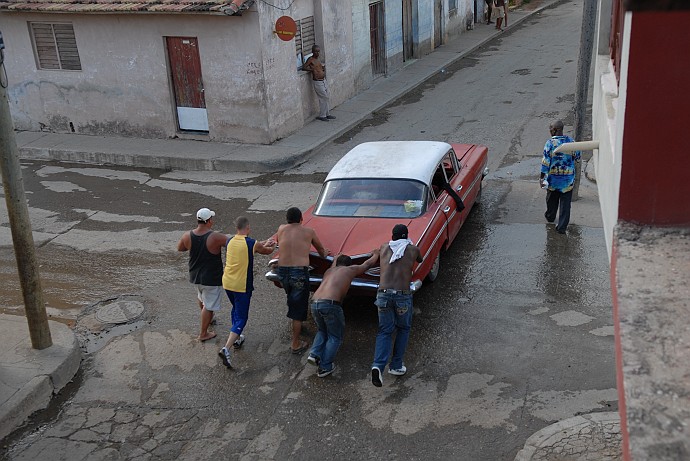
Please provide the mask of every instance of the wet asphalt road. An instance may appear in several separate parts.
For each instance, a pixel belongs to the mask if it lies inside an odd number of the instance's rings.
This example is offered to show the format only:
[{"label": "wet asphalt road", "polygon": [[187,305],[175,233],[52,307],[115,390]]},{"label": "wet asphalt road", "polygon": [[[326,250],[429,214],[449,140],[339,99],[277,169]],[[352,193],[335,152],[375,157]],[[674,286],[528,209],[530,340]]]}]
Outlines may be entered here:
[{"label": "wet asphalt road", "polygon": [[[535,17],[377,114],[307,163],[284,174],[263,175],[146,171],[27,162],[23,169],[49,314],[75,326],[87,354],[77,379],[44,414],[2,442],[2,458],[33,459],[49,455],[54,459],[426,459],[511,460],[531,434],[551,423],[581,413],[612,410],[616,404],[611,307],[608,266],[595,185],[584,181],[567,236],[558,235],[543,222],[543,192],[535,185],[540,154],[551,119],[571,120],[572,92],[582,3],[574,1]],[[268,238],[283,220],[283,211],[292,204],[305,209],[315,198],[326,172],[346,151],[360,142],[387,139],[435,139],[488,144],[492,174],[485,180],[484,194],[451,249],[443,254],[440,278],[415,296],[415,319],[406,357],[407,377],[384,376],[384,388],[374,388],[368,380],[376,330],[376,313],[369,299],[350,299],[346,305],[347,335],[336,361],[338,371],[326,379],[318,379],[304,357],[289,354],[289,333],[282,293],[262,278],[268,258],[257,257],[256,284],[245,347],[235,355],[233,371],[223,368],[216,354],[229,329],[228,302],[218,319],[218,338],[204,344],[197,343],[198,315],[191,286],[186,281],[186,256],[173,250],[183,231],[193,227],[193,212],[204,205],[218,211],[217,228],[230,233],[232,220],[241,213],[250,217],[254,237]],[[0,254],[0,304],[6,312],[19,312],[21,304],[5,215]],[[93,312],[112,299],[138,299],[146,312],[133,323],[109,330],[94,320]],[[311,337],[316,329],[310,321],[304,333]]]}]

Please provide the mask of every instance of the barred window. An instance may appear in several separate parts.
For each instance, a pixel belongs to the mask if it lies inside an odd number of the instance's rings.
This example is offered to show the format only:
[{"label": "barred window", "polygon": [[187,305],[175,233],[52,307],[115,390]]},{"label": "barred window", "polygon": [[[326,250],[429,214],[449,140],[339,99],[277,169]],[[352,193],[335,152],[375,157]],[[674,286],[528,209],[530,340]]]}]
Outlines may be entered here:
[{"label": "barred window", "polygon": [[33,22],[29,23],[31,36],[34,48],[38,69],[61,70],[82,70],[73,27],[71,23],[41,23]]},{"label": "barred window", "polygon": [[296,21],[297,29],[295,36],[297,63],[297,69],[301,70],[306,60],[311,56],[313,47],[315,43],[314,26],[314,17],[310,16]]}]

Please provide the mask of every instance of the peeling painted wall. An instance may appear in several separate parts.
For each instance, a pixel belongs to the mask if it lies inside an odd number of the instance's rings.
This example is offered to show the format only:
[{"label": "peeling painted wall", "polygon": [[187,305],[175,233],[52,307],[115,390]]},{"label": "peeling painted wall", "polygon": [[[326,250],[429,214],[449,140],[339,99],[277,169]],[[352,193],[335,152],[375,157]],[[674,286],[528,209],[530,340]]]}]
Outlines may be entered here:
[{"label": "peeling painted wall", "polygon": [[[265,90],[261,68],[261,45],[257,35],[256,14],[246,14],[242,17],[211,16],[135,15],[87,15],[3,14],[3,30],[7,43],[6,57],[11,105],[17,129],[68,132],[99,135],[108,134],[143,137],[172,137],[177,134],[176,113],[167,63],[165,36],[197,37],[209,122],[209,139],[222,141],[239,140],[251,142],[265,142],[269,140],[263,94]],[[28,21],[69,22],[73,24],[83,71],[37,70],[27,25]]]}]

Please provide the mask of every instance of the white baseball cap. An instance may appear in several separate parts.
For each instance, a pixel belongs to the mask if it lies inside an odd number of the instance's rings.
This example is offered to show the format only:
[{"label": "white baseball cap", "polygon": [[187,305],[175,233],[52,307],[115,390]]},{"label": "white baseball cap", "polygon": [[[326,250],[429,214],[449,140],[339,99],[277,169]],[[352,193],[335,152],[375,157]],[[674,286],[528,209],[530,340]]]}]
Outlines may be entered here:
[{"label": "white baseball cap", "polygon": [[202,208],[197,211],[197,220],[202,221],[208,221],[210,218],[215,216],[215,212],[207,208]]}]

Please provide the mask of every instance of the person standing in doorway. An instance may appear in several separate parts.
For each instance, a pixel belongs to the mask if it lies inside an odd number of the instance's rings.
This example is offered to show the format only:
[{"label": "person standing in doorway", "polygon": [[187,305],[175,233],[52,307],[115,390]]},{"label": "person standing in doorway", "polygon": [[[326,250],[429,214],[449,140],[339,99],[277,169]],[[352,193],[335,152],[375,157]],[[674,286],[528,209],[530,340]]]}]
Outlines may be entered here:
[{"label": "person standing in doorway", "polygon": [[[378,309],[379,325],[376,341],[374,361],[371,369],[373,385],[380,388],[383,384],[382,373],[392,355],[388,373],[395,376],[403,376],[407,370],[403,362],[403,358],[409,337],[413,311],[413,296],[410,286],[413,265],[423,261],[420,251],[408,238],[408,228],[402,224],[398,224],[392,229],[392,240],[380,247],[380,282],[375,302]],[[394,344],[392,337],[395,332]]]},{"label": "person standing in doorway", "polygon": [[485,0],[486,8],[486,25],[494,23],[491,20],[492,10],[493,0]]},{"label": "person standing in doorway", "polygon": [[576,162],[580,160],[581,151],[554,153],[555,149],[562,144],[575,141],[568,136],[563,135],[564,124],[560,119],[550,124],[549,129],[551,137],[545,144],[540,173],[540,186],[547,189],[546,196],[547,209],[544,215],[548,223],[554,223],[558,211],[558,221],[556,227],[558,233],[565,234],[569,223],[572,197],[572,191],[574,186]]},{"label": "person standing in doorway", "polygon": [[339,254],[335,257],[331,267],[325,272],[322,282],[314,294],[311,307],[312,316],[318,328],[316,336],[307,362],[318,367],[317,376],[323,378],[333,373],[335,366],[333,362],[339,348],[343,341],[345,322],[342,303],[354,278],[365,273],[377,262],[379,255],[379,249],[374,249],[370,257],[360,265],[353,265],[350,256]]},{"label": "person standing in doorway", "polygon": [[208,330],[215,312],[221,308],[223,267],[221,257],[221,249],[226,245],[227,235],[212,230],[215,212],[207,208],[200,208],[197,213],[197,227],[183,235],[177,246],[178,251],[189,251],[189,280],[196,287],[198,304],[201,311],[201,330],[197,339],[203,342],[216,337],[216,333]]},{"label": "person standing in doorway", "polygon": [[259,242],[249,237],[250,227],[248,218],[241,216],[235,219],[236,235],[227,241],[226,264],[222,279],[223,287],[232,305],[231,317],[232,323],[231,331],[225,345],[219,352],[220,357],[226,367],[231,368],[231,356],[230,349],[240,349],[245,341],[243,332],[248,320],[250,303],[253,290],[253,267],[255,253],[270,255],[275,250],[275,243],[270,240]]},{"label": "person standing in doorway", "polygon": [[293,354],[302,354],[308,346],[307,342],[300,339],[302,324],[307,318],[309,299],[309,255],[312,245],[324,259],[330,252],[321,243],[314,230],[302,225],[302,214],[298,207],[290,207],[285,214],[287,223],[280,226],[276,234],[276,242],[280,247],[280,252],[277,270],[278,276],[287,296],[288,312],[287,316],[292,322],[291,350]]},{"label": "person standing in doorway", "polygon": [[321,48],[317,45],[312,46],[312,55],[306,62],[303,67],[303,69],[310,72],[312,76],[313,86],[319,101],[319,115],[316,119],[323,121],[327,121],[335,119],[335,116],[330,115],[329,108],[329,93],[326,78],[325,65],[323,65],[319,59]]}]

